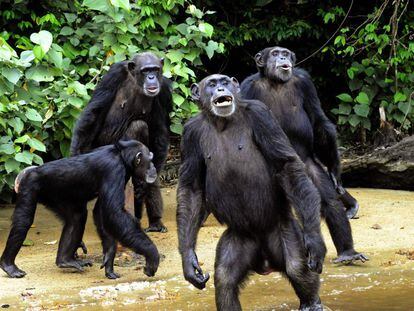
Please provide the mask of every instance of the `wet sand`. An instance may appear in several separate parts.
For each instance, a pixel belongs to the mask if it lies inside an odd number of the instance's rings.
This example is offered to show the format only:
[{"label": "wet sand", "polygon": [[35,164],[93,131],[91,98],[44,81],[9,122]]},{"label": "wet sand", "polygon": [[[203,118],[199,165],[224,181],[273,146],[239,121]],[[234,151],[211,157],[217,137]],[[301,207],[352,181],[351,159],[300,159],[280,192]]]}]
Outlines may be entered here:
[{"label": "wet sand", "polygon": [[[127,255],[117,259],[121,265],[114,270],[122,275],[119,280],[107,280],[99,266],[101,247],[90,214],[84,240],[89,250],[87,257],[96,261],[93,267],[88,268],[82,273],[57,268],[54,263],[61,229],[61,225],[53,214],[39,205],[33,227],[27,237],[34,242],[33,246],[23,247],[16,260],[17,265],[28,273],[24,279],[10,279],[0,269],[0,308],[40,310],[47,309],[75,309],[90,310],[94,309],[151,310],[214,310],[214,289],[212,278],[204,291],[199,291],[187,283],[182,276],[181,262],[177,249],[177,240],[175,220],[175,189],[162,189],[165,206],[165,223],[170,231],[164,234],[151,233],[150,236],[156,244],[161,254],[165,256],[155,277],[149,278],[142,273],[143,262]],[[348,266],[339,266],[330,262],[337,254],[324,224],[323,230],[328,249],[328,253],[321,279],[321,298],[324,304],[332,310],[414,310],[414,192],[362,189],[350,189],[351,193],[359,200],[361,207],[359,214],[360,218],[351,221],[356,249],[365,253],[372,259],[367,263]],[[241,300],[244,310],[291,310],[298,307],[298,301],[289,283],[277,273],[266,276],[252,275],[241,293]],[[205,226],[200,230],[197,253],[203,269],[213,274],[215,246],[224,229],[211,215]],[[0,209],[0,250],[3,251],[9,230],[12,208]]]}]

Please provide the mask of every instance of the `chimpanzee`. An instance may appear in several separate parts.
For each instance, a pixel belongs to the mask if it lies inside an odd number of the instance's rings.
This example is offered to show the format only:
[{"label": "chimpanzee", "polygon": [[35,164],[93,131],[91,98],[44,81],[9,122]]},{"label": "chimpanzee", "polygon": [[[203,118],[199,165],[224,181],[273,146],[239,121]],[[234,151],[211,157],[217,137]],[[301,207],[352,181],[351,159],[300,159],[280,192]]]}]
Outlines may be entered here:
[{"label": "chimpanzee", "polygon": [[[151,52],[143,52],[135,56],[132,61],[125,61],[114,64],[103,78],[94,92],[91,100],[83,112],[74,130],[71,147],[72,155],[82,154],[102,145],[111,144],[121,139],[139,139],[135,123],[140,120],[148,124],[149,137],[148,141],[143,141],[155,155],[153,161],[158,173],[160,172],[165,162],[169,145],[169,113],[172,108],[172,100],[171,81],[162,75],[163,61]],[[135,216],[140,220],[142,216],[142,206],[144,198],[149,220],[149,226],[145,231],[167,232],[167,228],[163,224],[161,220],[163,209],[163,204],[158,181],[153,184],[143,185],[141,181],[133,179],[135,195],[134,202]],[[146,191],[140,191],[144,187]]]},{"label": "chimpanzee", "polygon": [[[332,237],[338,253],[338,257],[334,262],[351,262],[355,260],[369,260],[366,256],[354,250],[351,228],[343,203],[339,200],[337,191],[341,193],[343,199],[351,198],[356,203],[355,199],[342,188],[340,181],[340,163],[337,146],[335,126],[331,123],[322,110],[315,88],[309,76],[303,69],[293,68],[295,61],[295,54],[286,48],[276,47],[270,47],[256,54],[255,59],[259,72],[245,79],[241,85],[241,93],[244,98],[260,100],[267,105],[278,120],[281,127],[289,139],[293,147],[306,165],[308,173],[320,193],[322,201],[322,216],[325,217]],[[348,209],[348,215],[353,218],[359,207],[355,203],[352,208]],[[326,166],[328,172],[324,169],[322,165]]]},{"label": "chimpanzee", "polygon": [[64,225],[60,240],[56,262],[57,266],[61,268],[73,268],[83,271],[83,267],[92,265],[90,261],[76,258],[75,253],[83,234],[87,215],[87,202],[97,197],[97,201],[93,210],[94,218],[98,233],[102,241],[104,257],[102,267],[105,267],[105,275],[112,279],[120,276],[113,271],[113,264],[116,251],[116,239],[137,253],[145,255],[146,265],[143,272],[149,276],[153,276],[157,270],[159,263],[159,254],[156,247],[146,234],[141,230],[139,222],[124,209],[124,190],[126,181],[132,176],[141,180],[145,180],[149,183],[155,182],[157,176],[155,168],[151,161],[153,155],[144,144],[133,140],[129,140],[98,148],[92,152],[69,158],[62,159],[50,162],[38,167],[31,167],[20,173],[16,180],[15,188],[18,192],[16,206],[13,216],[12,226],[5,249],[0,259],[0,266],[10,277],[17,278],[25,277],[26,273],[15,265],[15,260],[34,218],[37,202],[42,203],[56,213],[63,221]]},{"label": "chimpanzee", "polygon": [[323,310],[318,294],[319,280],[326,249],[320,230],[320,198],[317,190],[307,175],[303,163],[291,146],[286,136],[266,106],[258,101],[240,99],[237,79],[217,74],[206,77],[198,85],[193,83],[191,90],[193,99],[197,102],[202,112],[185,124],[182,142],[182,160],[177,197],[178,202],[177,215],[179,246],[185,279],[199,289],[203,289],[210,276],[201,270],[195,251],[197,235],[206,209],[210,210],[220,223],[225,223],[228,227],[218,243],[216,252],[215,275],[216,306],[218,310],[241,310],[238,294],[240,285],[251,271],[264,274],[279,270],[287,276],[300,300],[300,310]]}]

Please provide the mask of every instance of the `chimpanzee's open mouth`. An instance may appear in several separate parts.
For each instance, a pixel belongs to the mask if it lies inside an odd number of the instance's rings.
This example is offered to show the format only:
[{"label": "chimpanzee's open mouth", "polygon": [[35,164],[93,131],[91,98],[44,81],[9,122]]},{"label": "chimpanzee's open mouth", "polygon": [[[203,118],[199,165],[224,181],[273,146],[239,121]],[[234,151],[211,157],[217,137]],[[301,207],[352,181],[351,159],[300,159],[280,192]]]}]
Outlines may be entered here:
[{"label": "chimpanzee's open mouth", "polygon": [[226,107],[232,105],[233,101],[233,97],[228,95],[224,95],[226,96],[220,96],[215,99],[214,100],[213,102],[216,107]]},{"label": "chimpanzee's open mouth", "polygon": [[148,93],[154,94],[158,92],[159,88],[157,87],[147,87],[146,90]]},{"label": "chimpanzee's open mouth", "polygon": [[288,64],[284,64],[280,66],[277,67],[280,68],[283,70],[289,70],[293,67],[292,66]]}]

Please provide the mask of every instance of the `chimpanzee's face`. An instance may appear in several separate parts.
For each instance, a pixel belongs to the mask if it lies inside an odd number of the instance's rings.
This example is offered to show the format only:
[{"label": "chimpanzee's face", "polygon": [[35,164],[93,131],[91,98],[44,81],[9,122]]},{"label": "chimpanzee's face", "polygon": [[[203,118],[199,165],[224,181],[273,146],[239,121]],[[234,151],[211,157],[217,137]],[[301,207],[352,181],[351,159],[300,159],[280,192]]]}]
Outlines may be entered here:
[{"label": "chimpanzee's face", "polygon": [[157,57],[157,56],[149,52],[145,52],[137,55],[133,59],[133,61],[128,62],[128,68],[133,75],[136,79],[138,84],[143,90],[144,94],[149,97],[153,97],[159,95],[162,76],[163,60]]},{"label": "chimpanzee's face", "polygon": [[256,54],[255,58],[257,66],[264,69],[265,76],[270,79],[273,80],[285,82],[289,80],[292,76],[292,70],[296,60],[296,54],[287,49],[282,47],[274,47],[272,48],[268,48]]},{"label": "chimpanzee's face", "polygon": [[154,183],[157,177],[157,172],[154,165],[151,161],[153,158],[153,153],[149,151],[149,150],[143,143],[139,143],[138,151],[135,156],[133,161],[134,161],[133,165],[134,169],[134,174],[139,180],[144,180],[148,183]]},{"label": "chimpanzee's face", "polygon": [[224,75],[214,74],[216,75],[211,75],[202,80],[199,84],[193,84],[191,87],[192,97],[199,105],[202,110],[207,111],[218,117],[229,117],[236,111],[236,97],[239,92],[239,84],[237,80]]}]

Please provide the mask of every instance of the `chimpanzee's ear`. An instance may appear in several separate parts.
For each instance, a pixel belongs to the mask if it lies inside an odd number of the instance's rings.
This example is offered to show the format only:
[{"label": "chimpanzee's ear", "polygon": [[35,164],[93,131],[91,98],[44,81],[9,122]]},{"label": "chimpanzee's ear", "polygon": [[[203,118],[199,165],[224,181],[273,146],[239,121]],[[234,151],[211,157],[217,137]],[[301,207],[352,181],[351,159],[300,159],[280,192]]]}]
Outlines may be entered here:
[{"label": "chimpanzee's ear", "polygon": [[142,155],[142,152],[138,152],[135,156],[134,161],[134,165],[137,166],[140,164]]},{"label": "chimpanzee's ear", "polygon": [[296,54],[295,53],[291,51],[291,56],[292,66],[295,65],[296,61]]},{"label": "chimpanzee's ear", "polygon": [[255,56],[255,60],[257,67],[261,68],[265,66],[264,58],[264,54],[262,50],[261,52],[258,52]]},{"label": "chimpanzee's ear", "polygon": [[134,61],[129,61],[128,64],[128,69],[129,71],[133,71],[135,69],[136,65]]},{"label": "chimpanzee's ear", "polygon": [[160,59],[161,65],[164,65],[164,57],[161,57]]},{"label": "chimpanzee's ear", "polygon": [[196,101],[199,101],[200,99],[200,89],[198,84],[197,83],[193,83],[190,88],[191,92],[192,99]]},{"label": "chimpanzee's ear", "polygon": [[238,92],[240,92],[240,85],[238,81],[235,77],[231,77],[232,84],[233,84],[237,91]]}]

